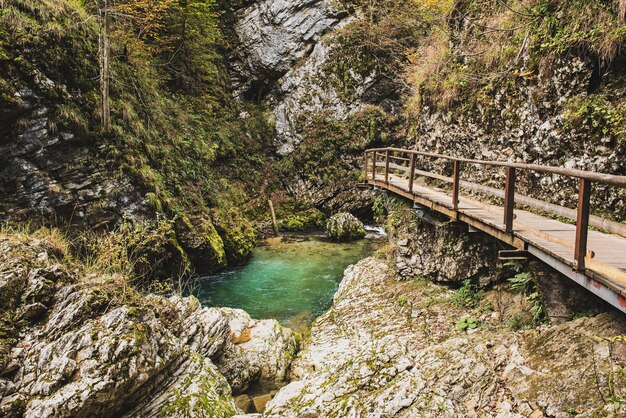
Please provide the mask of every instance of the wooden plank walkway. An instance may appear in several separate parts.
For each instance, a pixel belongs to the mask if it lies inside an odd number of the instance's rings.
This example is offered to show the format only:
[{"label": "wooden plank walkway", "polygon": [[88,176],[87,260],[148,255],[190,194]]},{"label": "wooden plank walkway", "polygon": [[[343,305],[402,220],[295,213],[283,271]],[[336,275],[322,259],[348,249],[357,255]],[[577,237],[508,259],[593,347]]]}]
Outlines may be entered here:
[{"label": "wooden plank walkway", "polygon": [[[578,268],[574,254],[577,243],[577,226],[521,209],[515,209],[512,231],[507,231],[505,224],[504,207],[477,201],[459,195],[457,207],[453,205],[452,192],[427,186],[408,174],[410,167],[402,174],[398,174],[397,168],[390,169],[384,160],[380,165],[368,169],[366,182],[412,200],[417,204],[447,215],[485,232],[518,249],[527,251],[558,270],[626,313],[626,237],[594,230],[588,230],[583,269]],[[384,169],[382,173],[376,170]]]}]

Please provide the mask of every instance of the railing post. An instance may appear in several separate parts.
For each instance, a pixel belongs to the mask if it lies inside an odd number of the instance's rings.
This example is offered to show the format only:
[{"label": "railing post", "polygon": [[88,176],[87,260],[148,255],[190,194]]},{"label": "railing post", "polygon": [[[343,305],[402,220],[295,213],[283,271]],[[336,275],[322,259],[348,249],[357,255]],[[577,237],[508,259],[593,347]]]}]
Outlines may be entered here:
[{"label": "railing post", "polygon": [[413,193],[413,185],[415,173],[416,157],[415,153],[411,153],[410,162],[410,167],[409,174],[410,172],[409,183],[409,193]]},{"label": "railing post", "polygon": [[460,172],[460,162],[457,160],[453,160],[453,181],[452,198],[453,208],[456,212],[458,210],[459,198],[459,194]]},{"label": "railing post", "polygon": [[515,193],[516,173],[515,168],[511,167],[506,167],[506,186],[505,190],[504,213],[504,218],[505,232],[509,233],[513,232],[514,211]]},{"label": "railing post", "polygon": [[385,166],[385,183],[389,183],[389,158],[390,152],[387,148],[386,152],[385,157],[386,155]]},{"label": "railing post", "polygon": [[365,183],[367,183],[368,169],[368,151],[365,151],[364,154],[364,175]]},{"label": "railing post", "polygon": [[586,179],[580,178],[579,189],[579,198],[577,211],[576,232],[575,252],[576,270],[581,271],[585,271],[585,257],[587,253],[588,228],[589,224],[591,187],[591,181]]},{"label": "railing post", "polygon": [[375,182],[376,178],[376,167],[377,151],[373,151],[373,159],[372,157],[373,162],[372,174],[372,178]]}]

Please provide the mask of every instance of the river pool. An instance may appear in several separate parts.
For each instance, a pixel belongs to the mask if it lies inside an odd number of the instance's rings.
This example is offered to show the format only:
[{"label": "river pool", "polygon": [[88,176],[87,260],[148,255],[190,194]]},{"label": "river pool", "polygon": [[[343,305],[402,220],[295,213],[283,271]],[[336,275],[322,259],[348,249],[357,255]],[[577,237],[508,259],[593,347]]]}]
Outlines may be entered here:
[{"label": "river pool", "polygon": [[193,292],[205,306],[213,306],[241,308],[257,319],[275,318],[282,324],[300,332],[305,332],[315,318],[328,309],[347,266],[371,255],[381,238],[381,231],[371,228],[368,238],[349,243],[333,243],[320,234],[312,234],[269,239],[255,249],[250,259],[245,265],[214,275],[199,279]]}]

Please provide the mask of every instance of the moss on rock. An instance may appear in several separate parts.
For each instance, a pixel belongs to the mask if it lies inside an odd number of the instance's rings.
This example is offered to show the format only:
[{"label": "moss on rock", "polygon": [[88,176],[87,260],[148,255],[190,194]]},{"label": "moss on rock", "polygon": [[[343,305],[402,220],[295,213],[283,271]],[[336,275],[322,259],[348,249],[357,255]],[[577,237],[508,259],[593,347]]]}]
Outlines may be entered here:
[{"label": "moss on rock", "polygon": [[338,241],[349,241],[359,239],[365,237],[366,233],[363,223],[354,216],[348,213],[339,213],[331,217],[327,223],[326,227],[328,236],[332,239]]},{"label": "moss on rock", "polygon": [[301,232],[324,228],[326,219],[326,216],[320,211],[314,208],[305,210],[290,214],[285,218],[281,219],[278,223],[279,229],[283,231],[294,232]]},{"label": "moss on rock", "polygon": [[203,217],[198,217],[194,219],[185,216],[181,216],[176,219],[175,227],[178,239],[182,247],[187,253],[196,268],[201,271],[212,271],[226,266],[227,260],[225,250],[225,245],[211,219]]}]

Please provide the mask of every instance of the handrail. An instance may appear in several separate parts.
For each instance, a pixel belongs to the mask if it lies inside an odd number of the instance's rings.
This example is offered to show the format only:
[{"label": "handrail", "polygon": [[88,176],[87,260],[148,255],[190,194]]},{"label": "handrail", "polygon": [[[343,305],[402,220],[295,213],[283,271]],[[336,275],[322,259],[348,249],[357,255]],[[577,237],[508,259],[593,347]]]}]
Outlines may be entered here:
[{"label": "handrail", "polygon": [[424,152],[412,150],[389,147],[383,148],[368,149],[367,152],[387,152],[400,152],[429,157],[474,164],[514,168],[561,175],[619,186],[626,187],[626,176],[613,175],[582,170],[536,164],[516,163],[495,161],[471,159],[449,156],[441,154]]},{"label": "handrail", "polygon": [[[372,179],[376,180],[377,169],[384,170],[384,183],[389,183],[390,171],[397,170],[410,173],[408,191],[412,194],[415,174],[434,178],[452,183],[452,208],[457,213],[459,200],[459,187],[484,193],[504,199],[504,232],[513,234],[514,206],[516,202],[537,209],[576,220],[576,241],[574,245],[574,262],[578,271],[585,270],[585,258],[587,250],[588,227],[593,226],[605,231],[626,237],[626,225],[615,222],[590,214],[590,200],[592,181],[626,188],[626,176],[613,175],[595,172],[534,164],[516,163],[470,159],[406,149],[387,147],[366,150],[364,158],[365,177],[368,178],[369,155],[373,153],[372,166]],[[543,173],[556,174],[579,179],[579,198],[576,210],[556,205],[516,193],[516,169],[535,171]],[[506,168],[505,191],[465,181],[460,179],[461,163],[485,165]],[[453,162],[453,178],[417,169],[415,156],[422,156],[438,159],[444,159]],[[397,161],[408,162],[408,166],[389,162],[393,159]],[[394,153],[408,154],[409,158],[391,155]],[[378,155],[384,159],[377,164]]]},{"label": "handrail", "polygon": [[[555,215],[567,218],[575,221],[577,215],[576,210],[543,201],[516,192],[515,197],[515,202],[541,211],[553,213]],[[626,225],[593,215],[590,215],[590,225],[598,229],[614,234],[619,235],[626,238]],[[505,198],[505,191],[481,184],[477,184],[459,179],[458,184],[461,188],[503,199]],[[450,177],[413,168],[413,177],[417,174],[421,176],[439,180],[453,185],[455,181],[454,177]],[[390,167],[395,170],[400,170],[406,173],[410,172],[410,168],[390,163]]]}]

